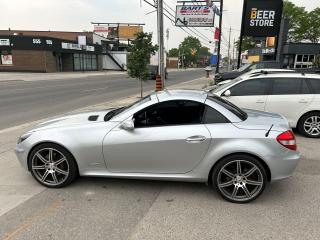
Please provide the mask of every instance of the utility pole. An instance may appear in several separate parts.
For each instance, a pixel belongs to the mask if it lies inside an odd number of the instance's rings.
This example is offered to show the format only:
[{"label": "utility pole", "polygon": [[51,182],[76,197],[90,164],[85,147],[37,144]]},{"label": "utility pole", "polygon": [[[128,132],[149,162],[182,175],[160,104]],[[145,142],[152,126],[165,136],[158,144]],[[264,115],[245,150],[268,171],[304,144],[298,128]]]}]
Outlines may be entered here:
[{"label": "utility pole", "polygon": [[220,10],[219,27],[220,32],[219,34],[218,51],[217,50],[218,59],[217,63],[216,72],[219,73],[220,64],[220,60],[221,44],[222,27],[222,23],[223,9],[223,0],[221,0],[220,3]]},{"label": "utility pole", "polygon": [[230,62],[231,58],[230,54],[231,44],[231,33],[232,29],[231,31],[231,25],[229,31],[228,48],[228,71],[230,71],[230,63],[231,61]]},{"label": "utility pole", "polygon": [[241,28],[239,41],[238,50],[238,59],[237,68],[239,69],[241,65],[241,56],[242,46],[243,38],[244,28],[245,14],[244,14],[247,4],[247,0],[244,0],[243,7],[242,15]]},{"label": "utility pole", "polygon": [[235,49],[236,41],[234,37],[233,46],[232,59],[232,64],[234,70],[235,55]]},{"label": "utility pole", "polygon": [[165,77],[164,58],[164,34],[163,27],[164,29],[163,18],[163,0],[157,0],[157,19],[158,23],[157,24],[158,30],[158,34],[159,56],[159,73],[161,77],[162,83],[162,87],[164,90],[165,86]]},{"label": "utility pole", "polygon": [[168,55],[169,51],[169,41],[170,31],[168,27],[166,30],[167,45],[167,49],[166,50],[168,51],[166,51]]}]

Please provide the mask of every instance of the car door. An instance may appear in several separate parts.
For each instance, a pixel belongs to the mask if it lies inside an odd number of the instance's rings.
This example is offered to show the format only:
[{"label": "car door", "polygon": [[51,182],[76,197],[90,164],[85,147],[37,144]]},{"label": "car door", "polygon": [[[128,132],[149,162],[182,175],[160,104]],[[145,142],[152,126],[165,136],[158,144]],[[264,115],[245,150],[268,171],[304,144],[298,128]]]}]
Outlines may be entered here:
[{"label": "car door", "polygon": [[191,171],[204,157],[207,152],[211,139],[210,133],[202,123],[202,119],[204,110],[204,104],[198,102],[181,100],[161,102],[148,107],[134,114],[133,117],[135,125],[134,130],[130,131],[119,128],[116,128],[107,134],[103,143],[103,149],[104,155],[108,169],[113,172],[134,173],[156,173],[161,174],[185,173]]},{"label": "car door", "polygon": [[238,84],[234,85],[228,89],[230,92],[230,96],[225,95],[226,91],[222,93],[222,97],[242,108],[245,108],[257,110],[264,111],[267,97],[267,93],[269,85],[269,79],[259,78],[257,79],[249,79],[245,81],[239,82]]},{"label": "car door", "polygon": [[270,95],[268,96],[265,110],[269,112],[276,113],[280,114],[287,118],[287,119],[292,127],[303,111],[308,108],[312,101],[314,96],[311,92],[305,79],[303,78],[293,78],[287,77],[285,78],[276,78],[272,79],[272,85]]}]

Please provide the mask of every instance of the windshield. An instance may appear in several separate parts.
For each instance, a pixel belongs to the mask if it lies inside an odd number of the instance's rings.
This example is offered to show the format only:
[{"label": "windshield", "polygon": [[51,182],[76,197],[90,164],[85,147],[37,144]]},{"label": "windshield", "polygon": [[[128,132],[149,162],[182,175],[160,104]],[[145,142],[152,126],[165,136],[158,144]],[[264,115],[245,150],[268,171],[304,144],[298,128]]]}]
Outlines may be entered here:
[{"label": "windshield", "polygon": [[105,121],[109,121],[110,120],[121,113],[124,113],[141,105],[151,100],[150,95],[147,96],[125,107],[122,107],[114,109],[107,113],[104,118]]},{"label": "windshield", "polygon": [[242,110],[238,107],[230,102],[222,98],[215,95],[209,95],[208,98],[209,99],[217,103],[225,108],[234,114],[243,121],[245,121],[247,118],[247,114]]},{"label": "windshield", "polygon": [[231,81],[216,88],[211,91],[212,93],[216,93],[220,92],[220,91],[225,89],[234,84],[235,83],[236,83],[242,80],[242,78],[240,77],[237,78]]}]

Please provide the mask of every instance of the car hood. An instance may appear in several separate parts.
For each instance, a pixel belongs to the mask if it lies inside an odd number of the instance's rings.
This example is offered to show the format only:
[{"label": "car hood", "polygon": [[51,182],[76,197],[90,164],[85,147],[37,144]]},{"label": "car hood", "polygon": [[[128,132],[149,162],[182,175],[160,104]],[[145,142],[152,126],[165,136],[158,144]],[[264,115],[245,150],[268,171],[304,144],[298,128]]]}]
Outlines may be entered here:
[{"label": "car hood", "polygon": [[287,130],[290,129],[289,124],[286,118],[278,114],[271,113],[260,111],[248,109],[243,109],[247,114],[248,117],[245,121],[237,123],[234,123],[235,126],[239,128],[245,129],[260,130],[269,130],[273,124],[272,130],[274,131],[278,131],[282,132]]},{"label": "car hood", "polygon": [[108,110],[95,111],[91,112],[87,112],[75,114],[66,115],[58,118],[51,119],[42,123],[38,124],[32,131],[44,130],[45,129],[61,127],[71,126],[83,124],[92,124],[98,122],[102,122],[104,121],[104,117],[107,113],[111,111],[113,109],[106,109]]}]

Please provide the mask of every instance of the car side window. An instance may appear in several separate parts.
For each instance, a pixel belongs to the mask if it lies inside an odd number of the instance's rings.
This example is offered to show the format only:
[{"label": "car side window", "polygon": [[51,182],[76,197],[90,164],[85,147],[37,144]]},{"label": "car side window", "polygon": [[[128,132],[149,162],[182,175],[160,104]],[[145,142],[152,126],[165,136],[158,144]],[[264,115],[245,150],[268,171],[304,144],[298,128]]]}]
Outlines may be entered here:
[{"label": "car side window", "polygon": [[226,117],[216,110],[208,106],[207,105],[205,111],[204,116],[203,123],[208,124],[226,123],[229,123],[229,121]]},{"label": "car side window", "polygon": [[134,115],[135,127],[151,127],[166,126],[175,125],[198,124],[202,123],[203,114],[205,109],[205,105],[201,103],[193,101],[183,100],[172,100],[174,101],[169,101],[158,103],[147,108],[139,112]]},{"label": "car side window", "polygon": [[262,95],[266,95],[269,80],[267,79],[251,79],[253,80],[248,80],[240,83],[230,88],[231,94],[231,96],[247,96]]},{"label": "car side window", "polygon": [[272,88],[271,95],[285,95],[304,94],[308,94],[309,92],[308,86],[306,84],[304,80],[305,79],[295,78],[275,78],[277,79],[273,79],[273,86]]},{"label": "car side window", "polygon": [[309,79],[309,81],[311,85],[312,89],[315,94],[320,94],[320,79]]}]

